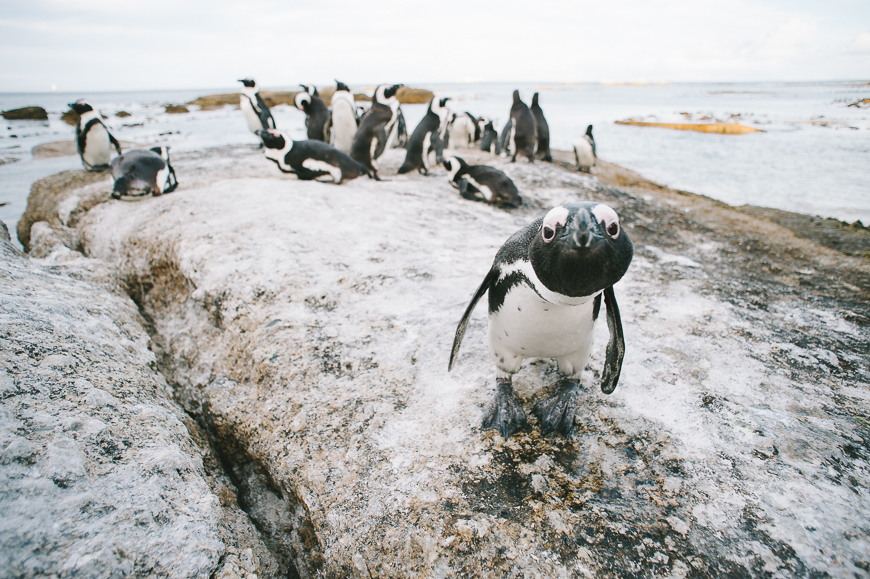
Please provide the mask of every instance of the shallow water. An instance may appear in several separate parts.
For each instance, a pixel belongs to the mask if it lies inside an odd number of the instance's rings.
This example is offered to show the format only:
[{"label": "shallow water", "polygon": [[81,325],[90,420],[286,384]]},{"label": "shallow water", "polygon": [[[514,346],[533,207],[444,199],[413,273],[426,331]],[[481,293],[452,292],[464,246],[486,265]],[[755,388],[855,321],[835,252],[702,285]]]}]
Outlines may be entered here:
[{"label": "shallow water", "polygon": [[[536,91],[550,127],[552,148],[570,149],[572,141],[584,133],[587,125],[593,124],[599,157],[634,170],[661,184],[709,196],[737,206],[746,203],[870,224],[870,108],[847,107],[847,103],[870,96],[870,85],[855,82],[823,83],[703,83],[635,86],[631,85],[509,83],[493,84],[441,84],[424,86],[452,99],[449,108],[495,118],[499,127],[507,120],[514,87],[528,104]],[[0,93],[0,110],[39,104],[49,112],[49,121],[3,121],[0,139],[0,181],[0,218],[13,230],[24,209],[31,182],[56,172],[81,166],[77,157],[34,160],[29,150],[39,143],[74,139],[74,128],[60,121],[60,116],[77,98],[88,98],[109,118],[105,121],[118,139],[144,145],[167,144],[176,152],[239,143],[257,143],[236,107],[171,115],[164,112],[164,104],[187,102],[203,95],[238,91],[236,87],[194,90],[76,94],[50,93]],[[753,126],[766,132],[738,135],[720,135],[613,124],[629,117],[650,121],[681,122],[710,118]],[[272,109],[277,125],[298,140],[305,137],[304,114],[284,104]],[[426,105],[403,105],[410,133],[425,113]],[[132,115],[122,118],[115,115],[122,109]]]}]

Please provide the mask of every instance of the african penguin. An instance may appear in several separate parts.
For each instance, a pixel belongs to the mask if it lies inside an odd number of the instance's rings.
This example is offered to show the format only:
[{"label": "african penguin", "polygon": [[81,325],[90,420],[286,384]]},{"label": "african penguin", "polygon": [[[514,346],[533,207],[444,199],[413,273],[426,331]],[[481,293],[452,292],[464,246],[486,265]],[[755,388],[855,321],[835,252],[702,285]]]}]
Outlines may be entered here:
[{"label": "african penguin", "polygon": [[513,128],[513,121],[509,118],[498,137],[497,143],[497,147],[501,153],[510,154],[508,148],[510,145],[510,141],[509,137],[511,132]]},{"label": "african penguin", "polygon": [[396,93],[402,85],[380,85],[375,91],[373,96],[372,105],[361,118],[359,127],[353,139],[350,156],[372,172],[375,179],[380,180],[377,171],[377,160],[385,150],[391,133],[397,120],[397,112],[400,107]]},{"label": "african penguin", "polygon": [[453,149],[464,148],[471,148],[476,141],[475,135],[479,138],[479,128],[474,117],[467,113],[452,114],[448,127],[449,141]]},{"label": "african penguin", "polygon": [[501,148],[499,142],[499,137],[492,120],[482,119],[481,121],[483,125],[481,129],[482,133],[480,149],[497,155],[501,154]]},{"label": "african penguin", "polygon": [[486,165],[468,165],[461,157],[449,157],[442,162],[449,173],[450,184],[458,189],[462,197],[474,201],[485,201],[490,203],[512,207],[518,207],[522,205],[522,199],[514,183],[504,172]]},{"label": "african penguin", "polygon": [[287,173],[295,173],[300,180],[315,180],[339,184],[363,175],[373,176],[370,171],[349,156],[324,142],[315,140],[293,141],[276,129],[257,131],[266,148],[266,157],[277,165],[280,171]]},{"label": "african penguin", "polygon": [[99,113],[90,102],[83,98],[69,105],[79,116],[76,128],[76,145],[84,167],[89,171],[101,171],[108,168],[111,155],[111,147],[114,146],[118,155],[122,154],[119,142],[106,128]]},{"label": "african penguin", "polygon": [[309,140],[313,140],[329,142],[325,131],[329,118],[329,109],[323,100],[319,97],[316,87],[312,86],[300,85],[304,90],[297,93],[294,98],[294,106],[306,114],[306,118],[307,136]]},{"label": "african penguin", "polygon": [[537,143],[537,131],[535,119],[528,107],[520,98],[519,91],[515,90],[513,94],[513,103],[510,111],[511,125],[507,144],[503,147],[511,152],[512,162],[516,162],[516,157],[519,152],[533,162]]},{"label": "african penguin", "polygon": [[406,147],[409,138],[407,130],[407,125],[401,108],[397,108],[396,113],[397,119],[393,126],[388,138],[388,144],[389,148],[402,148]]},{"label": "african penguin", "polygon": [[489,347],[498,371],[495,399],[485,410],[482,425],[483,429],[496,428],[506,439],[513,431],[526,427],[526,416],[512,387],[512,375],[518,371],[524,358],[555,358],[564,377],[554,395],[536,404],[533,411],[537,415],[544,434],[556,429],[567,438],[572,434],[579,380],[588,360],[593,338],[593,326],[600,312],[603,297],[610,334],[601,386],[602,393],[610,394],[618,384],[625,348],[622,328],[613,285],[623,277],[632,259],[633,247],[614,210],[606,205],[594,202],[570,202],[554,208],[510,237],[496,254],[493,265],[474,295],[457,328],[448,368],[452,369],[472,310],[485,293],[489,292]]},{"label": "african penguin", "polygon": [[243,113],[251,131],[255,133],[259,130],[264,129],[275,128],[276,124],[267,105],[260,95],[256,82],[253,79],[248,78],[238,80],[243,83],[243,87],[240,97],[240,108]]},{"label": "african penguin", "polygon": [[128,198],[141,198],[149,194],[157,196],[174,191],[178,185],[176,175],[169,159],[169,147],[161,146],[145,150],[135,150],[129,151],[115,158],[111,164],[111,174],[114,180],[114,188],[111,196],[115,199]]},{"label": "african penguin", "polygon": [[579,171],[586,172],[591,172],[591,167],[595,166],[597,157],[595,143],[592,133],[593,126],[589,124],[585,134],[573,143],[576,164]]},{"label": "african penguin", "polygon": [[533,95],[532,103],[530,110],[536,122],[537,134],[537,149],[536,153],[538,157],[548,162],[552,162],[552,158],[549,147],[549,127],[542,110],[538,102],[538,92]]},{"label": "african penguin", "polygon": [[[402,166],[397,170],[400,175],[417,169],[421,174],[428,175],[432,166],[442,163],[443,145],[439,132],[443,115],[446,108],[441,104],[444,100],[439,101],[438,97],[432,97],[427,112],[415,129],[408,142],[406,156]],[[430,155],[433,151],[435,155],[435,163],[430,162]]]},{"label": "african penguin", "polygon": [[331,101],[331,144],[340,151],[350,155],[352,142],[359,124],[354,98],[348,87],[343,83],[336,80],[337,86]]}]

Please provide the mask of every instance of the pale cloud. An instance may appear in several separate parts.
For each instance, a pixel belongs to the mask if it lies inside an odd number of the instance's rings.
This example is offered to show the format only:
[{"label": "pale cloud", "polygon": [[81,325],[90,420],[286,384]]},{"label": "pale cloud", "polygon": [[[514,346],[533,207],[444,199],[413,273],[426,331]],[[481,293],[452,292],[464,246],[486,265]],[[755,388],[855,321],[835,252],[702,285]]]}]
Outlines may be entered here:
[{"label": "pale cloud", "polygon": [[870,32],[865,32],[858,35],[852,43],[848,50],[849,53],[856,54],[870,54]]}]

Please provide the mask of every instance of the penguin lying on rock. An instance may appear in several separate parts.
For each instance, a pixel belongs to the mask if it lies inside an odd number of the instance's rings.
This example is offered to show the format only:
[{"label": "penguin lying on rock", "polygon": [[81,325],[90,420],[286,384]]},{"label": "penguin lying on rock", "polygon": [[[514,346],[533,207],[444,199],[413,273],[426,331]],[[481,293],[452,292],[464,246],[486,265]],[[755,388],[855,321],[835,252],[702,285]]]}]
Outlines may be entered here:
[{"label": "penguin lying on rock", "polygon": [[256,132],[266,146],[266,157],[275,163],[283,173],[295,173],[300,180],[319,180],[339,184],[363,175],[373,176],[369,170],[346,154],[323,142],[314,140],[298,141],[291,140],[278,130],[272,129]]},{"label": "penguin lying on rock", "polygon": [[119,156],[121,152],[121,146],[115,137],[111,134],[103,123],[100,115],[89,101],[81,99],[69,105],[79,116],[76,128],[76,145],[84,167],[89,171],[101,171],[108,168],[111,155],[111,148],[113,145]]},{"label": "penguin lying on rock", "polygon": [[580,389],[580,376],[587,363],[593,339],[593,326],[599,315],[603,298],[610,335],[601,385],[601,391],[608,395],[615,389],[620,375],[625,348],[622,328],[613,286],[625,274],[633,256],[633,247],[614,210],[606,205],[593,202],[572,202],[556,207],[509,238],[497,253],[492,267],[475,293],[457,328],[448,368],[452,369],[472,310],[485,293],[489,293],[489,347],[498,372],[495,398],[483,413],[482,429],[496,428],[506,439],[516,430],[526,427],[526,416],[513,389],[512,378],[525,358],[540,357],[555,358],[564,377],[555,395],[536,404],[533,411],[538,417],[543,434],[556,430],[567,438],[572,435],[577,395]]},{"label": "penguin lying on rock", "polygon": [[157,196],[174,191],[178,185],[175,172],[169,160],[169,146],[153,147],[149,150],[133,150],[116,157],[111,164],[111,174],[114,180],[114,188],[111,196],[115,199],[128,198],[141,198],[149,194]]},{"label": "penguin lying on rock", "polygon": [[451,185],[457,188],[463,198],[476,201],[484,201],[495,204],[505,205],[509,207],[518,207],[522,205],[522,199],[513,181],[502,171],[486,165],[468,165],[461,157],[449,157],[443,161],[444,167],[449,171]]}]

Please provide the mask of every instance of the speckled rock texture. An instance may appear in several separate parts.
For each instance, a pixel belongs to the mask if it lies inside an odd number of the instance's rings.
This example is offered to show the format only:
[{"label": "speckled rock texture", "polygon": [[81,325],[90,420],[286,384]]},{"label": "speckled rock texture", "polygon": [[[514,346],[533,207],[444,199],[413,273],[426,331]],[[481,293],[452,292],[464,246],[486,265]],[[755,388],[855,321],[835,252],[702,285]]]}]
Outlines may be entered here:
[{"label": "speckled rock texture", "polygon": [[235,490],[209,446],[207,437],[170,397],[165,379],[158,371],[144,322],[134,304],[121,290],[113,270],[58,243],[44,260],[34,260],[15,249],[6,238],[0,239],[0,577],[211,577],[220,572],[226,577],[273,577],[279,567],[251,522],[235,501]]},{"label": "speckled rock texture", "polygon": [[[137,204],[105,203],[81,219],[78,235],[87,254],[113,266],[153,326],[154,350],[179,402],[213,435],[238,486],[239,496],[278,558],[302,577],[509,576],[862,576],[867,574],[868,464],[868,269],[866,263],[794,237],[789,231],[711,201],[670,191],[630,193],[551,165],[516,163],[470,152],[508,172],[528,203],[515,213],[460,199],[440,170],[434,177],[394,176],[382,183],[359,179],[338,187],[280,176],[259,157],[239,158],[224,179]],[[599,199],[617,208],[638,251],[627,276],[617,285],[628,349],[621,384],[609,398],[597,390],[607,329],[601,326],[576,421],[576,440],[541,437],[536,426],[507,440],[477,427],[495,381],[486,350],[483,307],[472,319],[456,372],[445,372],[455,325],[501,243],[523,225],[565,199]],[[514,380],[526,408],[548,394],[559,379],[552,362],[529,362]],[[401,151],[383,159],[387,176],[401,163]]]},{"label": "speckled rock texture", "polygon": [[[512,212],[461,199],[440,168],[432,176],[394,175],[405,153],[389,150],[382,159],[384,183],[361,178],[337,187],[282,175],[256,151],[224,148],[174,160],[182,186],[175,193],[134,203],[108,201],[94,206],[76,222],[76,237],[89,262],[109,270],[146,319],[156,366],[167,380],[164,390],[191,416],[191,428],[210,440],[234,501],[251,516],[283,575],[298,577],[862,577],[870,576],[870,362],[870,269],[866,263],[800,238],[779,225],[684,192],[638,186],[629,178],[621,188],[550,163],[514,163],[474,151],[462,151],[469,162],[494,164],[514,179],[526,204]],[[485,343],[485,307],[473,314],[454,373],[445,370],[456,323],[506,237],[563,200],[602,200],[616,209],[637,250],[628,274],[616,287],[628,346],[620,384],[610,397],[598,390],[607,330],[601,323],[575,418],[575,440],[541,436],[536,424],[506,440],[477,426],[496,381]],[[527,361],[513,381],[526,410],[553,391],[559,375],[551,360]]]}]

